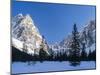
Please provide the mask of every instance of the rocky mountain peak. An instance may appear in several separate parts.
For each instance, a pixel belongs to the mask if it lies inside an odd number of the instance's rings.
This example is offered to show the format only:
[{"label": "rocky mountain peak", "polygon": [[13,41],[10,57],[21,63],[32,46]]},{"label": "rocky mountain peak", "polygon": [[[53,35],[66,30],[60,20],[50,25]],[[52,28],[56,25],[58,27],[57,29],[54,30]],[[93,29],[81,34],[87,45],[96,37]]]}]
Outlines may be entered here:
[{"label": "rocky mountain peak", "polygon": [[[12,23],[12,38],[15,38],[13,39],[15,40],[12,39],[12,41],[14,45],[15,46],[19,48],[17,44],[18,43],[16,42],[20,43],[18,42],[19,40],[21,44],[22,42],[21,46],[23,47],[20,48],[21,50],[26,49],[28,53],[34,54],[34,53],[34,49],[36,52],[35,53],[37,53],[38,55],[41,44],[45,44],[45,48],[47,45],[47,43],[46,45],[44,40],[44,43],[42,43],[43,41],[42,35],[40,33],[38,29],[35,25],[33,21],[33,20],[29,14],[28,14],[24,16],[21,14],[19,14],[13,18]],[[17,42],[15,41],[17,40]]]}]

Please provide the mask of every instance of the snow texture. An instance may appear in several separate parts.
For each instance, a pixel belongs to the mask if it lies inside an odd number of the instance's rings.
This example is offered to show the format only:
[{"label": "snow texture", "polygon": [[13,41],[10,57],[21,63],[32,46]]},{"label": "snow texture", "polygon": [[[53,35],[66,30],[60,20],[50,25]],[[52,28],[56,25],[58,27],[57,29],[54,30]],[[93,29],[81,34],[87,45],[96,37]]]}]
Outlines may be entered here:
[{"label": "snow texture", "polygon": [[80,65],[76,66],[70,66],[70,63],[66,61],[62,62],[58,62],[52,61],[50,62],[46,61],[42,63],[40,62],[33,62],[27,63],[29,62],[24,63],[20,62],[16,62],[12,64],[12,74],[19,73],[28,73],[33,72],[33,73],[37,72],[41,72],[56,71],[64,71],[67,70],[65,71],[70,70],[80,70],[91,69],[95,69],[96,67],[94,66],[96,66],[94,61],[88,61],[90,62],[82,61]]}]

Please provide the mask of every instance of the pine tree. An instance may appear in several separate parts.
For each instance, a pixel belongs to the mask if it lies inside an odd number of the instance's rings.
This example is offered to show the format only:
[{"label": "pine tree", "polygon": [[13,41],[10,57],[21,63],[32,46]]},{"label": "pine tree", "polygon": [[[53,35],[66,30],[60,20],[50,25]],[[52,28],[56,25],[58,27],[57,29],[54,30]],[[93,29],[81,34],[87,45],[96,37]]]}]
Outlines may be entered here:
[{"label": "pine tree", "polygon": [[50,55],[49,56],[49,60],[54,60],[54,52],[51,47],[49,50]]},{"label": "pine tree", "polygon": [[87,60],[87,54],[85,50],[86,49],[85,44],[84,42],[82,45],[81,59],[82,61],[85,60]]},{"label": "pine tree", "polygon": [[40,46],[39,57],[40,61],[46,60],[48,56],[47,52],[44,50],[45,45],[44,44],[44,38],[43,38]]},{"label": "pine tree", "polygon": [[92,60],[95,61],[96,61],[96,51],[95,49],[92,53]]},{"label": "pine tree", "polygon": [[80,48],[79,39],[79,35],[76,24],[74,24],[72,34],[72,41],[71,42],[69,54],[70,54],[70,61],[73,63],[80,62]]},{"label": "pine tree", "polygon": [[88,56],[88,60],[91,61],[92,59],[92,53],[90,48]]},{"label": "pine tree", "polygon": [[39,52],[39,57],[40,61],[43,61],[47,59],[48,55],[47,54],[43,49],[42,47]]}]

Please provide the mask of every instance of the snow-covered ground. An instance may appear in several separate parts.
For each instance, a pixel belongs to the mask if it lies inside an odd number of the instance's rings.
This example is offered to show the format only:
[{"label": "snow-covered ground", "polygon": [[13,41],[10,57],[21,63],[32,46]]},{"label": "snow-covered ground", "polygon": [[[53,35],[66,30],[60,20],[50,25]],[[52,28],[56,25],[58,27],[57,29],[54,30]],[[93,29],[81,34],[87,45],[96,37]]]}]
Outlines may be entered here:
[{"label": "snow-covered ground", "polygon": [[38,62],[33,62],[27,63],[29,62],[22,63],[24,62],[16,62],[12,63],[12,74],[19,73],[25,73],[36,72],[40,72],[55,71],[60,71],[67,70],[65,71],[70,70],[75,70],[90,69],[95,69],[95,62],[93,61],[85,62],[87,61],[82,61],[80,65],[74,66],[70,66],[70,63],[66,61],[61,62],[49,61],[41,62],[43,63],[36,61]]}]

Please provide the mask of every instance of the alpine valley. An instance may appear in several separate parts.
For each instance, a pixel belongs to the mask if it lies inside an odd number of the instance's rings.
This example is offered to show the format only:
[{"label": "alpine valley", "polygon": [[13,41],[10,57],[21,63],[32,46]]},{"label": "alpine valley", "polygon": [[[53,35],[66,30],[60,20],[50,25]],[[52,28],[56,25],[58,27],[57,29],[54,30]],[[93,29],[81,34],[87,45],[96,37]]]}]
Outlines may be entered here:
[{"label": "alpine valley", "polygon": [[[70,50],[70,48],[69,47],[72,40],[72,34],[70,34],[66,37],[60,41],[54,44],[48,44],[46,39],[42,36],[44,34],[40,34],[39,30],[38,29],[35,25],[33,20],[29,14],[25,15],[21,14],[16,15],[15,17],[13,17],[11,22],[12,28],[12,47],[13,47],[22,52],[26,52],[24,53],[31,55],[37,54],[38,56],[40,49],[41,51],[41,46],[45,52],[49,55],[50,54],[50,50],[53,50],[55,54],[58,52],[67,52],[67,54]],[[93,51],[95,50],[96,46],[96,25],[95,20],[90,20],[92,21],[89,21],[87,25],[83,25],[85,26],[81,28],[81,32],[80,30],[79,33],[80,46],[82,49],[82,45],[85,44],[86,50],[86,51],[88,54],[90,50]]]}]

